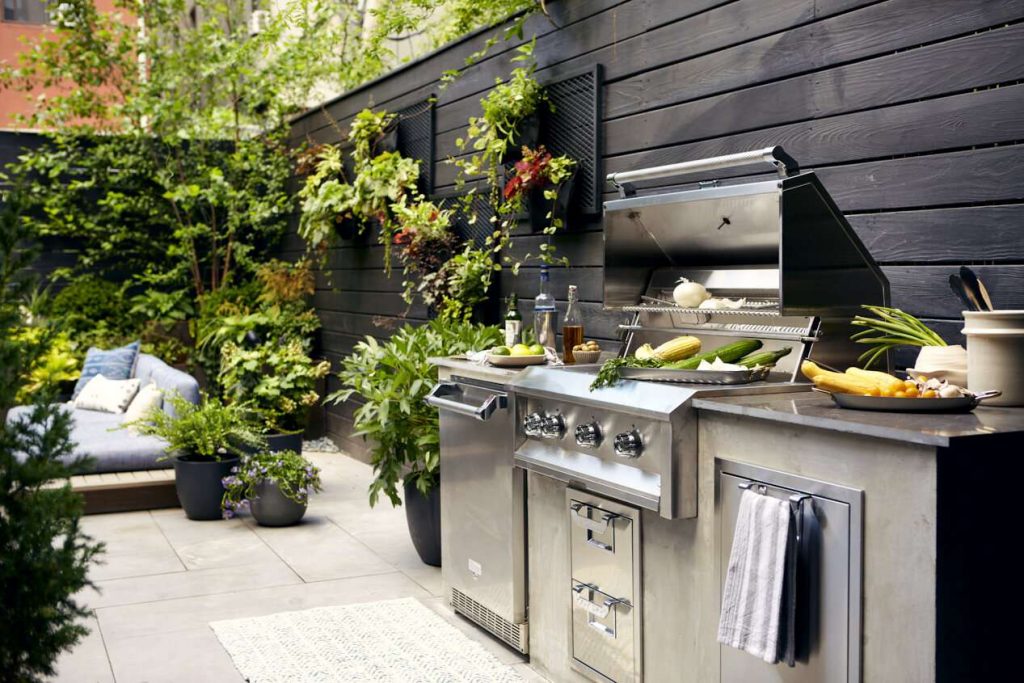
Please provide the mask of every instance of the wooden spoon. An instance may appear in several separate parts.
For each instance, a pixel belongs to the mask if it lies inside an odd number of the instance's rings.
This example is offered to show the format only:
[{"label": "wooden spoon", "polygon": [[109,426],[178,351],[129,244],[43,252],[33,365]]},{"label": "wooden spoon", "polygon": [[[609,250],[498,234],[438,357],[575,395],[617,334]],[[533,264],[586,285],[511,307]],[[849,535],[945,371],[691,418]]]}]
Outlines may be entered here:
[{"label": "wooden spoon", "polygon": [[966,287],[973,295],[981,307],[977,310],[986,311],[990,311],[994,310],[990,298],[986,289],[972,269],[966,266],[961,266],[960,271],[960,276]]},{"label": "wooden spoon", "polygon": [[950,288],[962,302],[966,309],[971,310],[978,311],[982,310],[979,302],[974,299],[973,294],[966,286],[961,277],[954,273],[949,276],[949,282]]}]

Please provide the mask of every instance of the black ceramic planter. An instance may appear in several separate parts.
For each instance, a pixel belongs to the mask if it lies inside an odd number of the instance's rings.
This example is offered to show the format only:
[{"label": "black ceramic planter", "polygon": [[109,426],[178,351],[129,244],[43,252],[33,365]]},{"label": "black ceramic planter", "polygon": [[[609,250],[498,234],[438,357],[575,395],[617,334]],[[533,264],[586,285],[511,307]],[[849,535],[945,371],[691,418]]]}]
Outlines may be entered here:
[{"label": "black ceramic planter", "polygon": [[575,187],[576,172],[572,173],[558,188],[557,194],[554,200],[547,199],[544,195],[545,189],[551,188],[536,188],[529,191],[527,195],[527,207],[531,230],[537,231],[542,229],[548,225],[547,212],[551,211],[553,219],[562,219],[564,228],[568,226],[573,207],[572,203]]},{"label": "black ceramic planter", "polygon": [[292,434],[271,434],[266,436],[267,448],[267,452],[278,452],[288,450],[301,454],[302,450],[303,435],[301,432]]},{"label": "black ceramic planter", "polygon": [[193,520],[213,520],[222,518],[221,503],[224,491],[221,481],[240,460],[236,457],[219,461],[203,459],[189,459],[191,456],[178,456],[173,462],[176,480],[176,489],[179,500],[187,517]]},{"label": "black ceramic planter", "polygon": [[299,522],[305,514],[307,508],[306,504],[296,502],[286,497],[274,481],[263,481],[256,488],[256,496],[250,503],[250,509],[253,517],[260,526],[279,527],[294,525]]},{"label": "black ceramic planter", "polygon": [[406,480],[404,487],[404,502],[406,510],[407,523],[412,541],[417,552],[423,562],[428,565],[437,567],[441,566],[440,494],[439,486],[435,486],[427,496],[422,495],[411,481]]},{"label": "black ceramic planter", "polygon": [[502,159],[502,163],[507,164],[520,160],[522,156],[522,147],[536,148],[540,137],[540,118],[535,114],[522,119],[517,126],[515,135],[511,139],[505,154]]}]

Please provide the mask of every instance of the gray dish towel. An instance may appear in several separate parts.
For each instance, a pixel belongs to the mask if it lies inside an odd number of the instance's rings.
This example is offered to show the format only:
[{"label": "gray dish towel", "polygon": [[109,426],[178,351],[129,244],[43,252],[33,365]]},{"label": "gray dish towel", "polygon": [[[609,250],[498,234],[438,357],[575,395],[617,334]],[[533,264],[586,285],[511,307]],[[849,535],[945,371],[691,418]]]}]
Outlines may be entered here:
[{"label": "gray dish towel", "polygon": [[785,574],[786,550],[789,533],[790,507],[788,502],[747,490],[742,494],[723,593],[718,638],[720,643],[742,650],[772,664],[779,660],[780,643],[785,637],[780,631],[780,618]]}]

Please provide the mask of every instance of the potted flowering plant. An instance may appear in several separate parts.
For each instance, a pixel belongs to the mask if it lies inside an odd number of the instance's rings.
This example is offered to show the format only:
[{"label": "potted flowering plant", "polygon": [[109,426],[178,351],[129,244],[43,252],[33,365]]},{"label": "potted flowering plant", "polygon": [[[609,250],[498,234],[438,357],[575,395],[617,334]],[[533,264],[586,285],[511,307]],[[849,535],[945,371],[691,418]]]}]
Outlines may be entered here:
[{"label": "potted flowering plant", "polygon": [[288,526],[298,523],[305,514],[310,493],[321,491],[320,470],[309,461],[294,451],[287,450],[275,452],[263,451],[247,455],[231,471],[222,481],[225,492],[221,502],[224,518],[230,518],[248,508],[259,525],[273,527]]}]

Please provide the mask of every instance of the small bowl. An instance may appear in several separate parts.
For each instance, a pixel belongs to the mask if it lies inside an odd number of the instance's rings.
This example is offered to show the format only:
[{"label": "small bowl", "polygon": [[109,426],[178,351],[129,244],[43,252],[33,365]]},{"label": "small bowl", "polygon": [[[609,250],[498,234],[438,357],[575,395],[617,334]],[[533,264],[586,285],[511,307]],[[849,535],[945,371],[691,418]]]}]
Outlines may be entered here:
[{"label": "small bowl", "polygon": [[572,354],[574,359],[577,364],[590,364],[597,363],[601,354],[601,350],[595,351],[573,351]]}]

